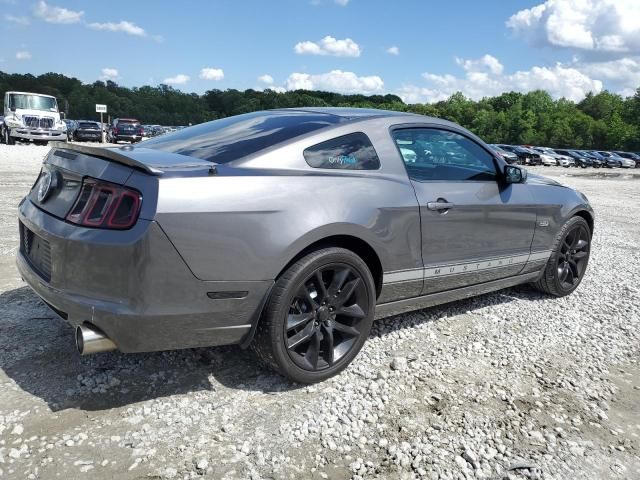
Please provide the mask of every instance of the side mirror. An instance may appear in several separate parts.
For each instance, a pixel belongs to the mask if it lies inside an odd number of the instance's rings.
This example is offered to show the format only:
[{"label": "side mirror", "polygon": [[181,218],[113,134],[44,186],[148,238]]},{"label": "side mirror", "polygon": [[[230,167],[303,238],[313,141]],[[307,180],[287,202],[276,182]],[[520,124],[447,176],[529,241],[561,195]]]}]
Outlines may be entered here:
[{"label": "side mirror", "polygon": [[521,167],[512,165],[506,165],[504,168],[504,177],[507,184],[524,183],[527,177],[527,170]]},{"label": "side mirror", "polygon": [[15,112],[16,111],[16,107],[15,106],[11,106],[10,109],[11,112]]}]

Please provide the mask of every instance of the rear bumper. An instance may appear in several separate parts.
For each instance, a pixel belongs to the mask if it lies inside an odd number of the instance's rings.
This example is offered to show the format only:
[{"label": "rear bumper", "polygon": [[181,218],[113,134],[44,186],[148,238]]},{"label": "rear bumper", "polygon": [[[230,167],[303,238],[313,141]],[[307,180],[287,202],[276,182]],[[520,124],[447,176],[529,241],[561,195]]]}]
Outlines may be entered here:
[{"label": "rear bumper", "polygon": [[27,140],[35,140],[58,141],[63,141],[67,139],[67,131],[40,129],[32,129],[19,127],[10,130],[11,137],[24,139]]},{"label": "rear bumper", "polygon": [[101,132],[91,132],[77,131],[73,133],[76,138],[97,139],[101,139],[102,135]]},{"label": "rear bumper", "polygon": [[143,137],[139,135],[127,135],[119,134],[113,137],[115,138],[115,139],[119,141],[119,140],[126,141],[140,141]]},{"label": "rear bumper", "polygon": [[124,352],[142,352],[241,343],[258,317],[265,297],[271,286],[272,281],[201,281],[193,275],[157,223],[141,220],[133,229],[124,232],[106,231],[77,227],[42,212],[27,199],[20,206],[19,220],[29,229],[49,243],[51,252],[51,280],[46,282],[32,267],[21,248],[17,256],[17,266],[23,278],[36,293],[62,317],[74,326],[87,322],[99,328]]}]

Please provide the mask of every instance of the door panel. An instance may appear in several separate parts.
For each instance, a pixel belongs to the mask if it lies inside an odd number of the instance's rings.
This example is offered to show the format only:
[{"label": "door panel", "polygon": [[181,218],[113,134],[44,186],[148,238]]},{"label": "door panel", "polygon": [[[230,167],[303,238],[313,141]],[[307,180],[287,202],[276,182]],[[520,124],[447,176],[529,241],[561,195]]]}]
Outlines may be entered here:
[{"label": "door panel", "polygon": [[498,175],[496,161],[489,149],[455,128],[418,128],[395,129],[392,134],[404,162],[416,194],[420,208],[424,283],[422,293],[427,294],[503,278],[520,273],[528,258],[536,222],[536,206],[526,184],[504,184]]},{"label": "door panel", "polygon": [[[423,293],[431,293],[497,279],[519,273],[528,257],[536,221],[536,210],[526,184],[513,184],[501,189],[497,182],[420,182],[412,181],[419,202],[422,222],[423,260],[425,272]],[[444,199],[453,205],[446,212],[430,210],[425,205],[437,199]]]}]

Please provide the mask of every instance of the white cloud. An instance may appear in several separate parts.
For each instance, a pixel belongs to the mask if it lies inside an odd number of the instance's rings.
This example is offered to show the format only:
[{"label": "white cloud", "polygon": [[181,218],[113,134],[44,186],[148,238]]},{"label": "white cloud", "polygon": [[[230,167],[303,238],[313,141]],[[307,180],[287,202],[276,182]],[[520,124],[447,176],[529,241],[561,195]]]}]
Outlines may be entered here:
[{"label": "white cloud", "polygon": [[5,14],[4,17],[5,20],[19,25],[26,26],[30,24],[30,21],[28,17],[22,16],[16,16],[9,14]]},{"label": "white cloud", "polygon": [[498,75],[503,72],[503,65],[498,60],[498,59],[488,54],[486,54],[478,59],[466,59],[456,58],[456,63],[461,66],[466,72],[481,72],[486,71]]},{"label": "white cloud", "polygon": [[335,0],[335,3],[341,6],[347,6],[350,0]]},{"label": "white cloud", "polygon": [[632,96],[640,85],[640,57],[628,57],[609,61],[589,63],[576,64],[576,68],[592,77],[606,81],[608,86],[613,90],[618,92],[625,96]]},{"label": "white cloud", "polygon": [[270,86],[266,89],[269,90],[271,90],[276,92],[279,93],[284,93],[288,90],[284,87],[280,86]]},{"label": "white cloud", "polygon": [[123,20],[117,23],[108,22],[102,23],[91,23],[87,25],[90,28],[97,30],[109,31],[114,32],[122,32],[130,35],[142,37],[147,37],[147,32],[141,27],[132,22],[126,21]]},{"label": "white cloud", "polygon": [[272,85],[274,82],[274,80],[272,76],[268,74],[266,74],[259,76],[257,79],[260,83],[268,85]]},{"label": "white cloud", "polygon": [[507,20],[506,25],[519,35],[530,40],[535,44],[572,49],[585,53],[594,52],[611,55],[618,55],[622,52],[633,53],[640,53],[640,1],[636,0],[548,0],[543,3],[517,12]]},{"label": "white cloud", "polygon": [[399,47],[398,47],[394,45],[386,49],[386,52],[389,54],[398,56],[400,52]]},{"label": "white cloud", "polygon": [[314,90],[324,90],[342,93],[361,93],[365,94],[376,93],[382,91],[384,84],[383,80],[377,75],[371,76],[363,76],[359,77],[355,73],[338,70],[334,70],[330,72],[321,74],[293,73],[289,76],[286,82],[286,86],[287,90],[295,90],[299,89]]},{"label": "white cloud", "polygon": [[181,85],[187,83],[190,79],[191,78],[187,75],[183,74],[178,74],[178,75],[164,79],[162,83],[170,85]]},{"label": "white cloud", "polygon": [[[218,81],[224,79],[224,73],[222,69],[214,68],[202,68],[199,75],[201,79]],[[187,79],[188,81],[188,76]]]},{"label": "white cloud", "polygon": [[118,78],[119,74],[118,70],[114,68],[112,68],[106,67],[101,70],[102,76],[100,77],[104,80],[114,80]]},{"label": "white cloud", "polygon": [[396,93],[405,101],[411,103],[440,101],[459,91],[468,97],[475,99],[498,95],[506,91],[526,92],[539,89],[545,90],[556,98],[563,97],[576,101],[581,100],[589,91],[598,92],[602,90],[603,84],[601,80],[593,78],[577,65],[564,65],[559,63],[552,67],[543,67],[535,66],[528,70],[517,71],[511,74],[504,74],[502,64],[494,57],[486,55],[478,59],[456,59],[456,63],[465,70],[465,75],[460,77],[449,74],[441,75],[425,72],[423,77],[427,84],[423,86],[405,85]]},{"label": "white cloud", "polygon": [[74,11],[64,8],[56,6],[48,5],[44,0],[40,0],[35,6],[33,12],[35,16],[49,23],[60,24],[71,24],[80,22],[84,13],[83,11]]},{"label": "white cloud", "polygon": [[18,60],[30,60],[32,57],[31,53],[23,50],[21,51],[16,52],[15,58]]},{"label": "white cloud", "polygon": [[327,36],[318,42],[306,41],[297,43],[294,48],[295,53],[299,54],[322,55],[328,55],[342,57],[359,57],[361,53],[359,45],[350,38],[340,40],[330,36]]}]

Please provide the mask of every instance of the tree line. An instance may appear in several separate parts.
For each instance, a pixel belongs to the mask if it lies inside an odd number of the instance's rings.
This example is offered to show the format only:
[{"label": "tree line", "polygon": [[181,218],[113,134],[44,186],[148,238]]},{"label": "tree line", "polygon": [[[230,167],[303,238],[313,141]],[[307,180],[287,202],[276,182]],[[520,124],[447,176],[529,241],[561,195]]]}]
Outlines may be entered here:
[{"label": "tree line", "polygon": [[428,104],[406,104],[397,95],[345,95],[331,92],[298,90],[279,93],[272,90],[210,90],[201,95],[183,92],[167,85],[126,88],[110,80],[84,84],[78,79],[55,73],[48,73],[37,76],[29,74],[11,74],[0,72],[0,92],[12,90],[49,94],[57,97],[60,108],[71,119],[98,119],[94,104],[107,104],[111,117],[134,117],[146,124],[177,125],[188,125],[258,110],[310,106],[326,106],[378,108],[416,113],[444,118],[462,125],[490,143],[529,144],[566,148],[640,151],[640,86],[633,96],[625,98],[607,90],[596,94],[590,93],[578,103],[563,98],[555,100],[545,91],[538,90],[527,93],[509,92],[476,101],[468,98],[458,91],[446,100]]}]

